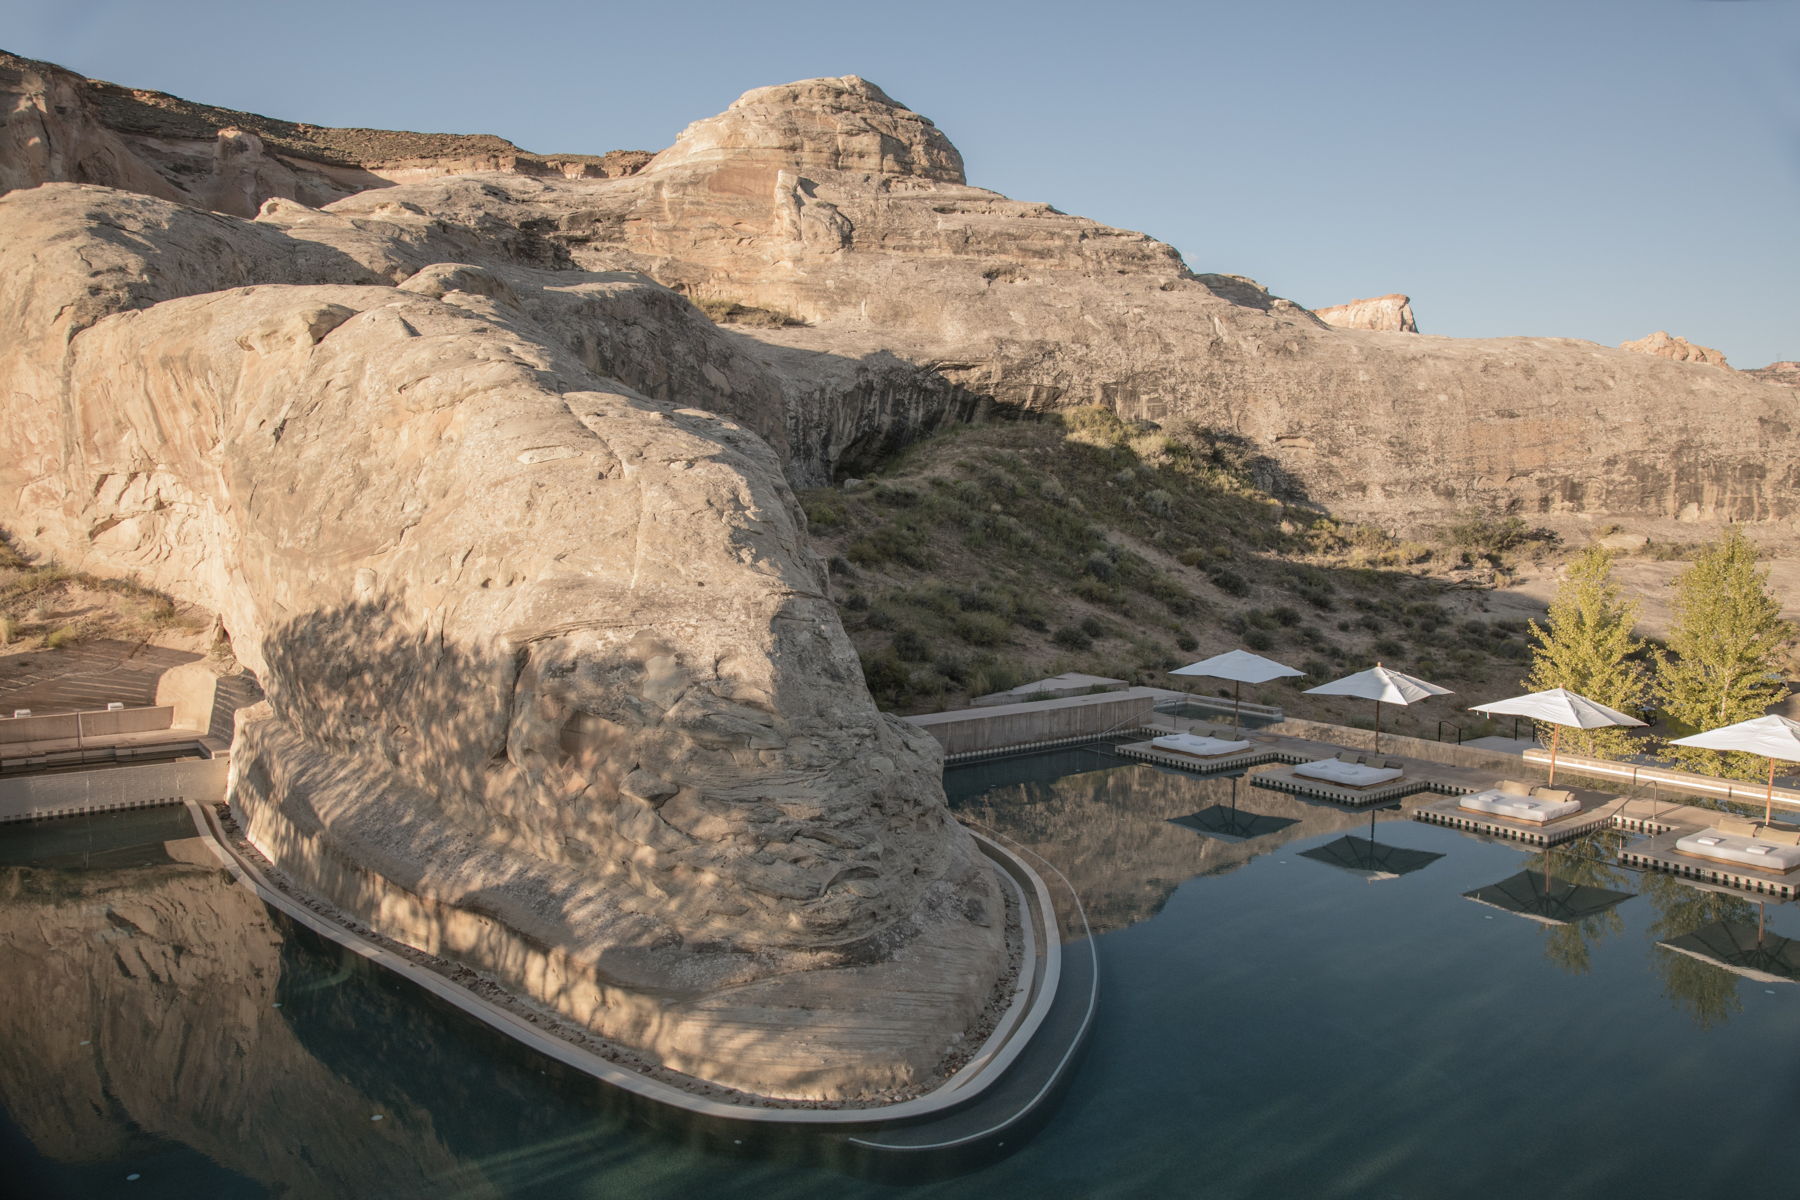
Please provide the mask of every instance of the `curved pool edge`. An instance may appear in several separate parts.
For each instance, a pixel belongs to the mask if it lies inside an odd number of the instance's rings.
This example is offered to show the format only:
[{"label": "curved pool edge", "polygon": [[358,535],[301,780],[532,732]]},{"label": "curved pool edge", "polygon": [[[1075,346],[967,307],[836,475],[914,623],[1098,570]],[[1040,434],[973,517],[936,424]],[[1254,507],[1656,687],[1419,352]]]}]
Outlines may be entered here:
[{"label": "curved pool edge", "polygon": [[951,1077],[927,1094],[878,1108],[786,1108],[743,1105],[694,1094],[621,1065],[533,1025],[520,1014],[484,998],[443,975],[314,910],[272,882],[263,866],[241,854],[209,805],[187,798],[184,803],[199,835],[232,878],[256,894],[265,904],[311,931],[408,980],[452,1007],[556,1062],[657,1107],[721,1123],[724,1128],[809,1130],[818,1133],[875,1130],[899,1124],[912,1125],[975,1104],[1006,1076],[1042,1030],[1063,987],[1061,936],[1047,884],[1018,853],[973,830],[978,845],[1001,871],[1007,885],[1018,894],[1025,951],[1011,1004],[979,1051]]}]

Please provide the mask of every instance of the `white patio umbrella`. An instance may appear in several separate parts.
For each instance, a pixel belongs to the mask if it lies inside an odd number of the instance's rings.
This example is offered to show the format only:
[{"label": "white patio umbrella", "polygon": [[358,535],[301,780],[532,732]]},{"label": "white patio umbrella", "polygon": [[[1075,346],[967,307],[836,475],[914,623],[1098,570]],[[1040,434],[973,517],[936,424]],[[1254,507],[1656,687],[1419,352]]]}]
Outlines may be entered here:
[{"label": "white patio umbrella", "polygon": [[1558,740],[1561,726],[1588,729],[1615,726],[1642,726],[1644,722],[1568,690],[1557,688],[1473,707],[1469,710],[1494,714],[1523,716],[1554,725],[1549,770],[1549,783],[1554,784]]},{"label": "white patio umbrella", "polygon": [[1434,696],[1453,694],[1451,690],[1385,667],[1379,663],[1374,667],[1307,690],[1306,694],[1339,695],[1371,699],[1375,702],[1375,750],[1379,751],[1380,709],[1382,703],[1405,705]]},{"label": "white patio umbrella", "polygon": [[1244,650],[1234,650],[1173,670],[1170,674],[1180,676],[1204,676],[1234,681],[1234,726],[1242,726],[1239,714],[1241,683],[1261,684],[1277,678],[1303,676],[1303,672],[1275,661]]},{"label": "white patio umbrella", "polygon": [[1769,762],[1765,807],[1765,823],[1772,821],[1772,792],[1776,760],[1800,763],[1800,723],[1778,716],[1770,715],[1744,721],[1691,736],[1672,740],[1670,744],[1725,751],[1740,751],[1767,757]]}]

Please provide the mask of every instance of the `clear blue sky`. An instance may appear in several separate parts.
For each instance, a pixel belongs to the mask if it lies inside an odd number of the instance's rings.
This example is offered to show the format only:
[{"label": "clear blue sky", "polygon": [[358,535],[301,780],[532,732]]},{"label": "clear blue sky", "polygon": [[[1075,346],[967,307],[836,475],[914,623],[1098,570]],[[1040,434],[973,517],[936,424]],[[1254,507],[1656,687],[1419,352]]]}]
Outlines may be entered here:
[{"label": "clear blue sky", "polygon": [[717,112],[747,88],[819,75],[862,74],[937,122],[965,154],[971,182],[1171,241],[1195,270],[1244,274],[1309,307],[1395,291],[1409,292],[1424,331],[1462,336],[1560,335],[1613,344],[1661,328],[1722,350],[1741,368],[1800,357],[1800,10],[1798,0],[1556,0],[1168,3],[787,3],[547,3],[542,0],[269,4],[243,0],[0,0],[0,46],[97,77],[310,123],[500,134],[533,151],[661,149],[686,122]]}]

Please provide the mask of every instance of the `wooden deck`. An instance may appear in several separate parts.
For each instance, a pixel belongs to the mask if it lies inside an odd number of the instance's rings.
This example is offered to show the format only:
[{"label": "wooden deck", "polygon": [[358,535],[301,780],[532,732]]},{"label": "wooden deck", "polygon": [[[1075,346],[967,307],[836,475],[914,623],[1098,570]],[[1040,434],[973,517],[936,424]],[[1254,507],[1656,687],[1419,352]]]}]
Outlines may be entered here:
[{"label": "wooden deck", "polygon": [[1764,871],[1689,855],[1674,849],[1675,841],[1697,830],[1693,828],[1676,828],[1633,846],[1624,847],[1619,853],[1621,864],[1639,869],[1664,871],[1680,877],[1744,892],[1784,899],[1800,898],[1800,867],[1784,872]]},{"label": "wooden deck", "polygon": [[1153,746],[1152,741],[1142,741],[1117,746],[1114,752],[1122,756],[1197,773],[1211,773],[1228,772],[1283,759],[1280,752],[1266,745],[1254,745],[1248,749],[1220,756],[1201,756],[1171,751]]},{"label": "wooden deck", "polygon": [[1414,819],[1482,835],[1538,846],[1554,845],[1598,829],[1612,827],[1619,797],[1582,789],[1575,792],[1575,798],[1582,803],[1582,810],[1566,817],[1539,825],[1460,808],[1460,796],[1432,802],[1413,811]]}]

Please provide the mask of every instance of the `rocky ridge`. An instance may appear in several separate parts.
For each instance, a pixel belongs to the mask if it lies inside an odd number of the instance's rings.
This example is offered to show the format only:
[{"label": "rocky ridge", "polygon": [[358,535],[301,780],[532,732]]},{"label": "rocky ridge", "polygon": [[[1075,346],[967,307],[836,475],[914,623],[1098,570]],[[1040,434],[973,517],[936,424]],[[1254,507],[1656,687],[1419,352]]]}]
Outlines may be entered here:
[{"label": "rocky ridge", "polygon": [[1314,314],[1327,324],[1339,328],[1394,332],[1419,333],[1408,295],[1389,294],[1380,297],[1353,300],[1346,304],[1312,310]]},{"label": "rocky ridge", "polygon": [[322,127],[195,103],[163,93],[86,78],[59,66],[0,52],[0,91],[9,101],[0,117],[0,191],[49,181],[78,182],[114,186],[242,216],[252,216],[265,200],[280,197],[316,205],[389,182],[485,170],[575,178],[608,178],[632,173],[651,157],[643,151],[615,151],[602,155],[537,155],[495,135],[465,135]]},{"label": "rocky ridge", "polygon": [[1690,342],[1683,338],[1659,330],[1642,339],[1620,343],[1620,349],[1654,356],[1678,362],[1702,364],[1730,369],[1724,354],[1715,349]]},{"label": "rocky ridge", "polygon": [[[1033,412],[1099,404],[1134,419],[1189,421],[1247,438],[1269,454],[1293,483],[1291,495],[1350,518],[1401,527],[1440,519],[1445,510],[1524,511],[1548,520],[1612,514],[1702,521],[1779,519],[1793,515],[1800,460],[1787,391],[1732,373],[1693,373],[1681,364],[1565,338],[1457,339],[1336,328],[1241,276],[1193,273],[1170,245],[964,184],[935,128],[854,76],[752,91],[723,114],[694,124],[636,175],[598,182],[467,176],[367,193],[334,203],[332,211],[352,216],[398,200],[465,223],[483,215],[540,231],[588,270],[636,269],[702,302],[731,302],[789,316],[795,323],[738,330],[747,348],[786,381],[791,478],[806,485],[857,471],[870,444],[893,445],[987,402]],[[1744,427],[1759,430],[1758,451],[1745,451]]]}]

